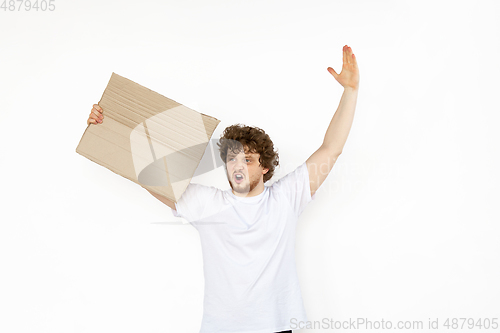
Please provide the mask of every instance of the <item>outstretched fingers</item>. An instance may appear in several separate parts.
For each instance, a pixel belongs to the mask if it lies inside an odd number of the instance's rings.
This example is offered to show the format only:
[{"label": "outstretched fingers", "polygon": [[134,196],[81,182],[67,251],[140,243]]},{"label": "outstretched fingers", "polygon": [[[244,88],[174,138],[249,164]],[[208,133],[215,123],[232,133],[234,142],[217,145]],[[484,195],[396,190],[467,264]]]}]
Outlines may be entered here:
[{"label": "outstretched fingers", "polygon": [[352,49],[350,49],[350,53],[351,63],[355,63],[353,64],[357,65],[357,61],[355,55],[352,51]]},{"label": "outstretched fingers", "polygon": [[357,61],[356,57],[353,52],[351,48],[346,45],[344,48],[345,48],[344,52],[346,61],[348,64],[355,66],[353,67],[357,67]]},{"label": "outstretched fingers", "polygon": [[351,48],[347,46],[346,50],[347,58],[347,62],[349,63],[353,63],[354,61],[353,53]]}]

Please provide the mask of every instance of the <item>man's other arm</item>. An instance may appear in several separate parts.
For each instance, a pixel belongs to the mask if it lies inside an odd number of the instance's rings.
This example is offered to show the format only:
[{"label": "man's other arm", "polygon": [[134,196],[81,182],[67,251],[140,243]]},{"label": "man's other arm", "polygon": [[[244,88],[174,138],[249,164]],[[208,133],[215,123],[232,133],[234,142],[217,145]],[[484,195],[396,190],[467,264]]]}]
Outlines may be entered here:
[{"label": "man's other arm", "polygon": [[174,210],[176,210],[175,203],[169,199],[164,196],[158,194],[151,191],[147,189],[146,189],[148,192],[160,201],[162,202]]}]

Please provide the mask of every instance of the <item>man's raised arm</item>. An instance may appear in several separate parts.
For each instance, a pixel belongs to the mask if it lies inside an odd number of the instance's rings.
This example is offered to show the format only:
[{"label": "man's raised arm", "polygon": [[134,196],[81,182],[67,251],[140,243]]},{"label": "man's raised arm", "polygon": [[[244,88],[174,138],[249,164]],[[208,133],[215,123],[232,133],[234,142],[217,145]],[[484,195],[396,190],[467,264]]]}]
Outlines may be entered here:
[{"label": "man's raised arm", "polygon": [[348,136],[353,121],[358,92],[359,82],[359,72],[356,58],[351,48],[346,45],[343,49],[343,66],[340,74],[337,74],[333,68],[329,67],[327,69],[334,78],[344,87],[344,91],[337,109],[332,119],[326,132],[324,140],[321,146],[308,158],[306,162],[309,174],[311,197],[325,180],[342,151]]}]

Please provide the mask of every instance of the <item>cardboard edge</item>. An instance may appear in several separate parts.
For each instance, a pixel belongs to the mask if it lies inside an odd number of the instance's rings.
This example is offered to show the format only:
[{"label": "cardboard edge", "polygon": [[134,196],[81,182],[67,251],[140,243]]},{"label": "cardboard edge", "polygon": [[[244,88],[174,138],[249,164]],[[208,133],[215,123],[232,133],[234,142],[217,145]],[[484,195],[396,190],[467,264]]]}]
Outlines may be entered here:
[{"label": "cardboard edge", "polygon": [[143,188],[148,189],[155,193],[167,198],[175,203],[177,203],[177,201],[173,198],[168,197],[163,194],[158,192],[159,191],[155,191],[153,187],[147,185],[143,185],[134,179],[118,173],[115,170],[105,163],[99,160],[92,160],[90,155],[88,155],[82,152],[77,151],[77,153],[89,160],[103,167],[109,171],[119,176],[129,180]]},{"label": "cardboard edge", "polygon": [[[76,152],[83,156],[78,150],[78,149],[83,138],[86,132],[89,128],[92,125],[97,125],[99,124],[87,124],[87,126],[84,131],[81,137],[75,150],[75,152]],[[108,81],[99,101],[96,104],[100,106],[102,108],[100,104],[105,93],[108,88],[110,82],[113,75],[117,73],[112,72],[112,73],[109,80]],[[104,111],[106,110],[103,110],[103,114],[104,116]]]}]

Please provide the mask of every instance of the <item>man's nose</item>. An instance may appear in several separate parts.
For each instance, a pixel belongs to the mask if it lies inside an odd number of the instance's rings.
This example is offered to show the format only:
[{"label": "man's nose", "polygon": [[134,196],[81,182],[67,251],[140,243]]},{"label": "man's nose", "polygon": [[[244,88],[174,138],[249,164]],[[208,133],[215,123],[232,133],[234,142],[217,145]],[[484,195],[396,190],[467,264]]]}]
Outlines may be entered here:
[{"label": "man's nose", "polygon": [[244,170],[244,169],[246,165],[246,163],[245,162],[240,160],[236,162],[235,169],[239,171]]}]

